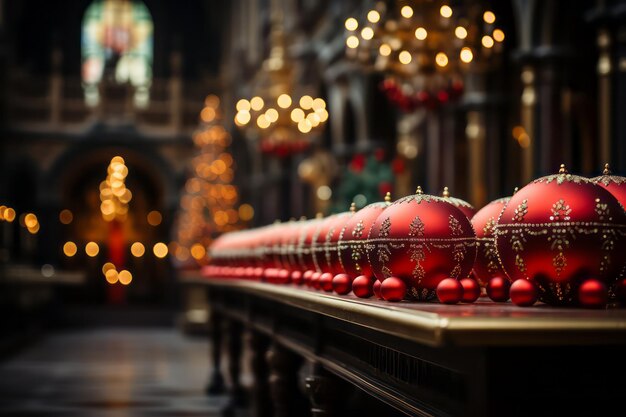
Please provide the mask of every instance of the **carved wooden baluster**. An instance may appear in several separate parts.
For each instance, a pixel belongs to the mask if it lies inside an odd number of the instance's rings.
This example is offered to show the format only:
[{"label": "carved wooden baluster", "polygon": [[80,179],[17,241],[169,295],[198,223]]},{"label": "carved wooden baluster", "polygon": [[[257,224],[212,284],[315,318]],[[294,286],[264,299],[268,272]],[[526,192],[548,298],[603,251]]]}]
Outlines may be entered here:
[{"label": "carved wooden baluster", "polygon": [[206,390],[207,394],[211,395],[222,394],[224,391],[224,379],[221,370],[222,346],[222,317],[214,308],[210,312],[211,344],[211,356],[212,368],[208,384]]},{"label": "carved wooden baluster", "polygon": [[234,321],[229,321],[228,328],[228,371],[232,386],[231,391],[233,405],[238,406],[242,406],[245,401],[245,393],[241,385],[240,379],[241,375],[242,340],[243,332],[243,327],[241,323]]},{"label": "carved wooden baluster", "polygon": [[277,344],[275,342],[267,353],[267,359],[270,370],[269,382],[275,417],[286,417],[306,415],[307,406],[298,388],[298,370],[302,360],[296,354]]},{"label": "carved wooden baluster", "polygon": [[250,356],[251,366],[251,370],[253,374],[254,382],[252,386],[252,412],[254,417],[268,417],[272,415],[272,405],[270,401],[270,392],[268,384],[269,376],[269,370],[266,358],[266,354],[269,344],[269,340],[262,334],[252,331],[249,335],[249,344],[251,351]]},{"label": "carved wooden baluster", "polygon": [[325,370],[321,365],[314,363],[311,367],[311,373],[305,380],[305,385],[308,395],[310,403],[312,417],[329,417],[337,414],[338,385],[335,381],[336,377]]}]

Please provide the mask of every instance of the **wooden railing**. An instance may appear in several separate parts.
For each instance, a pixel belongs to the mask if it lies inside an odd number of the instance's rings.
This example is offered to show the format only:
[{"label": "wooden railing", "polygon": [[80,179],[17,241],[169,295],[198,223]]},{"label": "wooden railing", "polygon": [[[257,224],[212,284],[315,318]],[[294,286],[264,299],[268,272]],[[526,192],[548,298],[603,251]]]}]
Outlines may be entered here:
[{"label": "wooden railing", "polygon": [[[580,310],[549,307],[520,308],[507,303],[478,302],[474,304],[451,306],[435,303],[390,303],[377,300],[333,295],[291,285],[279,286],[261,282],[226,279],[208,279],[187,272],[182,278],[183,283],[207,290],[213,337],[211,382],[208,393],[224,391],[224,379],[220,373],[222,329],[226,329],[230,374],[234,396],[242,395],[239,379],[242,334],[248,332],[255,380],[251,397],[256,415],[294,416],[303,414],[302,407],[307,404],[311,415],[393,415],[398,411],[407,415],[431,416],[448,415],[576,415],[607,412],[619,404],[609,398],[619,398],[625,387],[626,359],[623,354],[626,343],[626,309]],[[305,374],[305,393],[297,389],[299,376]]]}]

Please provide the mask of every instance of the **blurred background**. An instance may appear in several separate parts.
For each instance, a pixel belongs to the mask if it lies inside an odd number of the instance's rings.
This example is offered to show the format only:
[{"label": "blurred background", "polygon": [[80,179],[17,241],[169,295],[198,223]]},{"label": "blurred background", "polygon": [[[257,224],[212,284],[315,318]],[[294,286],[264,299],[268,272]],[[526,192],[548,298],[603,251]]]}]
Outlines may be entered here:
[{"label": "blurred background", "polygon": [[619,114],[626,104],[626,2],[618,0],[578,1],[551,0],[463,1],[211,0],[68,0],[61,2],[38,0],[0,0],[0,351],[13,353],[44,330],[70,327],[180,325],[186,330],[203,329],[207,319],[203,291],[177,286],[177,277],[206,264],[206,248],[220,232],[346,210],[352,201],[360,208],[391,192],[395,199],[413,192],[418,184],[428,193],[440,194],[444,188],[478,208],[536,177],[556,172],[562,162],[574,173],[595,177],[608,162],[618,174],[626,169],[626,120]]}]

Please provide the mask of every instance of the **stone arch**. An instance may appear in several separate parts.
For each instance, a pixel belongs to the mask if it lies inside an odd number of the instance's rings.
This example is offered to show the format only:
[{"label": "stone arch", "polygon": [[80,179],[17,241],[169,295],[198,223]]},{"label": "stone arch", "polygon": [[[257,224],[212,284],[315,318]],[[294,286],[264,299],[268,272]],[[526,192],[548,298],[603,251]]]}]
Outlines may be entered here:
[{"label": "stone arch", "polygon": [[157,152],[151,149],[139,139],[129,140],[122,138],[116,141],[98,141],[92,139],[88,142],[81,142],[70,147],[55,160],[50,169],[42,173],[39,183],[39,199],[43,204],[51,206],[59,206],[67,192],[67,188],[72,182],[74,177],[95,163],[108,162],[114,155],[122,155],[130,167],[139,171],[157,190],[160,195],[160,206],[166,210],[174,210],[177,204],[178,190],[176,175],[169,163]]}]

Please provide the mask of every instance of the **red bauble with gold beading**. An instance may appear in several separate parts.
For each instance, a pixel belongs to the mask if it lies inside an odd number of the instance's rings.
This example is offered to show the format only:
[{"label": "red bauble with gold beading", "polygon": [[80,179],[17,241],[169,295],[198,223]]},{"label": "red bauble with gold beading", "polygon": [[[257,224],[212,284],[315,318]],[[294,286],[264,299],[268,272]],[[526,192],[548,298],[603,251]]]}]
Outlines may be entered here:
[{"label": "red bauble with gold beading", "polygon": [[373,274],[367,257],[366,248],[366,243],[369,231],[371,227],[383,210],[391,204],[390,195],[387,195],[385,201],[373,203],[363,208],[354,214],[347,222],[340,235],[337,247],[337,252],[344,272],[353,279],[361,274],[372,278]]},{"label": "red bauble with gold beading", "polygon": [[472,219],[472,218],[476,213],[476,209],[471,204],[464,200],[451,196],[448,187],[444,187],[442,195],[446,200],[448,202],[456,207],[465,214],[468,219]]},{"label": "red bauble with gold beading", "polygon": [[626,208],[626,177],[614,175],[612,174],[607,163],[604,170],[603,175],[593,178],[592,177],[592,181],[598,185],[608,190],[611,194],[615,196],[622,206],[622,207]]},{"label": "red bauble with gold beading", "polygon": [[477,254],[473,270],[476,278],[482,287],[485,287],[490,279],[497,276],[503,276],[504,272],[501,268],[496,249],[494,236],[495,226],[502,211],[510,199],[510,197],[505,197],[491,202],[481,209],[470,219],[475,231],[477,240]]},{"label": "red bauble with gold beading", "polygon": [[296,250],[299,265],[302,271],[315,270],[315,265],[313,261],[312,247],[314,239],[316,239],[318,230],[322,226],[322,222],[326,219],[320,218],[316,218],[307,221],[303,224],[299,235]]},{"label": "red bauble with gold beading", "polygon": [[563,305],[578,303],[578,288],[586,280],[592,277],[609,286],[617,280],[622,266],[626,235],[626,214],[614,196],[588,179],[569,174],[562,165],[558,174],[537,179],[517,192],[503,210],[495,227],[495,241],[499,258],[506,275],[511,282],[520,279],[527,279],[537,286],[539,300],[550,304]]},{"label": "red bauble with gold beading", "polygon": [[371,228],[366,246],[368,258],[375,276],[382,281],[391,276],[398,277],[406,283],[408,298],[426,300],[434,297],[436,288],[440,281],[446,278],[462,279],[469,275],[476,256],[475,234],[469,220],[466,215],[443,198],[424,194],[419,187],[417,194],[405,197],[393,203],[380,214]]},{"label": "red bauble with gold beading", "polygon": [[331,273],[333,276],[343,272],[337,254],[337,245],[341,231],[346,223],[354,213],[354,211],[347,211],[330,216],[323,224],[318,235],[313,253],[316,266],[320,271]]}]

